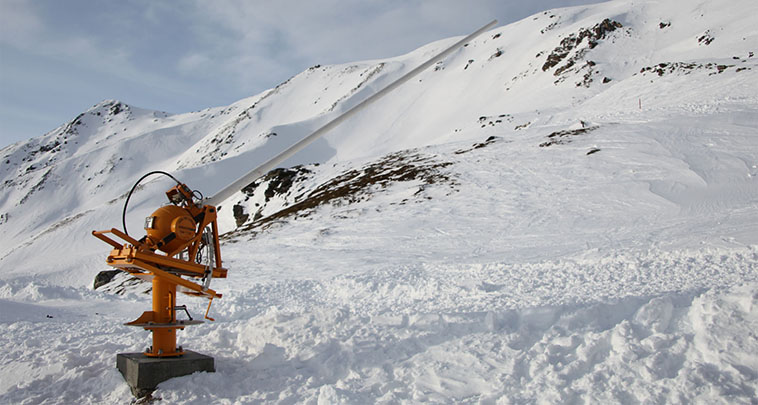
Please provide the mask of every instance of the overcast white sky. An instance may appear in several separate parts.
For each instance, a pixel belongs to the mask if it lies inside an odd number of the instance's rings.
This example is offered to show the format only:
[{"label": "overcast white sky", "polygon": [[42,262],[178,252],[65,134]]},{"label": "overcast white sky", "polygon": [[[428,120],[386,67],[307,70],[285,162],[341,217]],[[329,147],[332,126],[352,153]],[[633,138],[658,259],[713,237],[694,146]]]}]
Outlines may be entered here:
[{"label": "overcast white sky", "polygon": [[158,0],[0,0],[0,147],[44,134],[105,99],[116,99],[139,107],[177,113],[225,105],[268,89],[311,66],[397,56],[439,39],[468,34],[496,17],[502,26],[545,9],[600,2],[596,0],[216,0],[162,1]]}]

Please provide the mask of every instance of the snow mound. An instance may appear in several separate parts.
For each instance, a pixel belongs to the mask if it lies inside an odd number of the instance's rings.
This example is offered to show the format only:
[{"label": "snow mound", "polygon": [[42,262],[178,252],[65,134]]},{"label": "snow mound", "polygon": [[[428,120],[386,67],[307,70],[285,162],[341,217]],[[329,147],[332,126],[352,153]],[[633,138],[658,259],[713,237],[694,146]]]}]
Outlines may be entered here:
[{"label": "snow mound", "polygon": [[[458,402],[591,402],[595,403],[680,402],[732,403],[750,402],[758,388],[755,372],[758,366],[758,282],[688,294],[628,297],[608,303],[592,303],[483,311],[393,311],[377,306],[366,312],[329,301],[325,290],[321,297],[326,302],[308,302],[312,284],[283,282],[264,287],[265,295],[232,297],[233,305],[254,304],[237,310],[227,320],[185,331],[185,339],[193,342],[193,349],[215,353],[217,370],[162,382],[154,396],[175,404],[283,402],[291,403]],[[22,404],[82,402],[109,403],[128,401],[131,394],[113,365],[113,353],[134,349],[145,340],[145,332],[136,332],[107,319],[87,319],[75,314],[61,314],[60,309],[3,302],[3,306],[26,320],[3,318],[4,368],[15,372],[4,376],[0,390],[0,402]],[[294,299],[286,306],[261,307],[280,293]],[[51,320],[42,317],[47,311],[55,314]],[[293,298],[292,292],[306,294]]]}]

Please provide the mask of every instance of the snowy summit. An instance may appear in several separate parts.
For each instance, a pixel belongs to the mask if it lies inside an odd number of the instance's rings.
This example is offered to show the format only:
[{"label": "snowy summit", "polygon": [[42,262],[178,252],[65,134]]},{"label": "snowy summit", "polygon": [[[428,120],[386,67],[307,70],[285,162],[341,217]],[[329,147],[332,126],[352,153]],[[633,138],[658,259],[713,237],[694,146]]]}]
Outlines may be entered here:
[{"label": "snowy summit", "polygon": [[[488,31],[220,204],[221,253],[229,278],[214,281],[213,288],[225,295],[210,310],[216,320],[178,332],[179,344],[214,357],[217,371],[172,379],[160,385],[154,395],[171,404],[246,403],[755,403],[758,387],[758,13],[755,0],[675,1],[619,1],[552,10]],[[120,227],[125,194],[143,173],[162,169],[207,197],[461,38],[448,38],[395,58],[310,68],[270,90],[227,106],[176,115],[146,110],[115,100],[103,101],[47,134],[0,149],[0,324],[0,403],[128,403],[132,393],[115,367],[115,353],[141,351],[149,341],[149,332],[123,325],[150,307],[149,286],[121,274],[93,290],[95,275],[106,269],[109,247],[91,236],[91,231]],[[132,196],[125,219],[132,234],[141,234],[144,217],[163,204],[172,181],[154,176]],[[206,302],[182,296],[191,314],[203,314]]]}]

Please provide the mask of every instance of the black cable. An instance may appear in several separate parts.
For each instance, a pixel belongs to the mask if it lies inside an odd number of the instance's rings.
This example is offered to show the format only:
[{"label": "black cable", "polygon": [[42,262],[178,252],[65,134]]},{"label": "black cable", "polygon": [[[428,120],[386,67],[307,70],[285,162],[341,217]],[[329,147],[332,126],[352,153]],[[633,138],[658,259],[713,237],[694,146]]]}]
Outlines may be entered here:
[{"label": "black cable", "polygon": [[122,216],[122,223],[124,231],[127,236],[129,235],[127,229],[125,218],[128,205],[130,199],[132,194],[138,186],[141,181],[150,176],[156,174],[162,174],[167,176],[174,180],[178,184],[183,184],[175,178],[175,177],[168,173],[163,171],[151,171],[140,178],[134,185],[128,194],[124,206]]},{"label": "black cable", "polygon": [[202,247],[197,251],[196,255],[195,262],[200,264],[201,262],[202,264],[203,255],[202,251]]}]

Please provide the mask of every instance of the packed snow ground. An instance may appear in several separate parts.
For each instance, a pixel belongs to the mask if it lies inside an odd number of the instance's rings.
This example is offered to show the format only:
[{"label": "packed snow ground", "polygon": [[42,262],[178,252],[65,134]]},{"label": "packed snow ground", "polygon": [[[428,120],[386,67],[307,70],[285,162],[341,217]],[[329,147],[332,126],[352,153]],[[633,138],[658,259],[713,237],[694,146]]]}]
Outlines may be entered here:
[{"label": "packed snow ground", "polygon": [[[530,301],[516,299],[502,275],[541,276],[566,272],[563,262],[508,268],[504,265],[473,266],[470,272],[431,265],[369,272],[360,276],[342,276],[323,281],[301,280],[256,283],[245,291],[232,291],[214,311],[224,315],[214,323],[185,330],[179,341],[216,358],[217,372],[173,379],[162,384],[156,394],[167,403],[240,403],[271,402],[294,403],[454,402],[474,403],[577,402],[612,403],[663,402],[751,403],[755,399],[758,344],[758,284],[754,281],[663,294],[631,295],[621,299],[605,299],[605,292],[597,292],[592,301],[578,290],[564,301],[581,296],[581,303],[539,305],[540,301],[561,301],[567,287],[551,279],[518,286],[530,292]],[[127,403],[131,395],[114,366],[114,353],[140,350],[148,339],[147,333],[121,325],[131,307],[133,316],[145,302],[137,297],[123,300],[93,295],[73,298],[78,308],[61,307],[68,301],[21,305],[3,300],[5,330],[2,336],[4,369],[2,402],[9,403]],[[751,270],[753,281],[758,254],[754,248],[696,254],[684,252],[620,258],[572,269],[569,279],[583,276],[588,284],[618,289],[614,274],[624,274],[648,265],[652,272],[682,273],[681,268],[711,276],[727,266]]]},{"label": "packed snow ground", "polygon": [[[221,248],[230,277],[212,285],[225,296],[212,304],[213,321],[178,333],[181,346],[215,357],[217,371],[168,380],[155,393],[166,403],[581,403],[754,403],[758,393],[758,57],[758,32],[747,23],[756,6],[750,1],[700,3],[616,2],[551,12],[494,31],[398,92],[390,102],[329,136],[299,163],[321,162],[302,186],[307,188],[404,148],[446,165],[438,170],[450,180],[431,184],[409,181],[371,189],[372,197],[353,204],[337,201],[301,217],[290,217],[264,230],[232,234]],[[88,235],[90,230],[120,226],[121,196],[142,173],[152,169],[176,169],[182,179],[198,179],[195,188],[215,190],[241,174],[236,170],[306,131],[416,63],[441,44],[433,44],[396,60],[311,69],[270,92],[221,108],[176,116],[144,111],[109,101],[82,115],[77,132],[59,131],[8,149],[1,217],[0,278],[0,404],[129,403],[132,394],[115,368],[115,353],[140,351],[150,344],[149,332],[121,325],[149,308],[149,298],[136,289],[124,296],[90,289],[94,275],[103,269],[108,247]],[[574,86],[586,73],[581,69],[562,76],[541,70],[540,50],[549,53],[567,36],[606,18],[615,18],[625,24],[588,53],[600,71],[591,87]],[[160,205],[169,181],[151,182],[134,197],[129,226],[135,234],[143,217]],[[691,62],[700,67],[675,70],[642,71],[665,62]],[[196,319],[205,309],[205,301],[183,297]],[[61,140],[57,156],[42,157],[55,138]],[[222,223],[228,231],[234,222],[227,205]],[[434,104],[448,98],[462,103]]]}]

